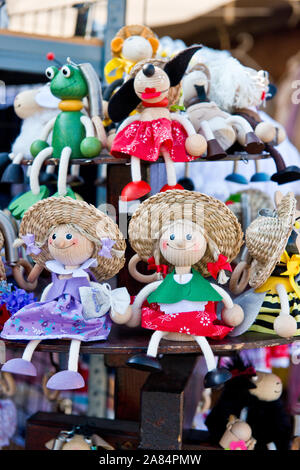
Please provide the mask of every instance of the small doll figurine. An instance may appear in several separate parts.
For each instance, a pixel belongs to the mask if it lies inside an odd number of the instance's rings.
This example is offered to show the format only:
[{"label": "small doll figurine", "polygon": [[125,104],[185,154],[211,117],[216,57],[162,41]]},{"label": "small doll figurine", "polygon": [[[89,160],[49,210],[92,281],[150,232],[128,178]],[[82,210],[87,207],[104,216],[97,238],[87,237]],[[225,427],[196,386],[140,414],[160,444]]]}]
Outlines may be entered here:
[{"label": "small doll figurine", "polygon": [[2,370],[24,375],[35,376],[37,371],[31,361],[32,354],[40,342],[45,339],[71,339],[68,369],[54,374],[47,383],[48,388],[58,390],[82,388],[85,382],[78,371],[78,359],[81,341],[91,341],[107,339],[111,328],[111,319],[117,323],[126,323],[131,313],[129,294],[125,288],[111,290],[108,284],[100,284],[91,281],[105,281],[114,276],[124,265],[125,241],[117,225],[106,215],[88,203],[67,197],[52,197],[38,202],[25,213],[20,226],[19,234],[20,238],[15,241],[18,246],[24,244],[36,264],[29,276],[29,281],[37,277],[45,266],[52,274],[52,282],[44,291],[40,302],[31,303],[17,312],[5,323],[1,338],[13,340],[29,340],[22,357],[10,360],[3,365]]},{"label": "small doll figurine", "polygon": [[[242,231],[236,218],[226,205],[216,199],[197,192],[182,190],[169,190],[169,191],[152,196],[141,204],[133,215],[129,227],[129,242],[137,254],[131,261],[129,269],[134,278],[147,282],[145,275],[141,277],[136,269],[136,263],[140,260],[149,261],[158,272],[165,275],[165,279],[152,282],[138,293],[132,307],[133,313],[127,326],[136,326],[141,323],[144,328],[154,330],[146,354],[141,354],[131,357],[127,364],[134,367],[146,370],[161,370],[161,366],[156,357],[160,340],[167,339],[185,341],[196,341],[200,347],[206,360],[208,371],[203,384],[208,388],[219,385],[230,378],[229,372],[217,368],[215,359],[206,337],[214,339],[223,339],[243,318],[242,309],[234,304],[224,289],[207,281],[203,276],[211,275],[221,283],[226,282],[225,270],[231,270],[229,262],[237,255],[242,243]],[[215,310],[216,302],[223,301],[222,321],[218,321]],[[167,274],[169,265],[172,271]]]},{"label": "small doll figurine", "polygon": [[[288,337],[300,334],[300,289],[297,281],[300,270],[300,237],[298,231],[300,214],[296,210],[296,200],[291,192],[284,196],[278,191],[275,198],[276,211],[266,210],[260,211],[259,216],[251,223],[246,231],[246,247],[248,251],[245,261],[241,261],[235,269],[230,282],[230,289],[235,294],[241,294],[234,299],[244,310],[245,316],[243,322],[232,331],[230,335],[237,336],[247,331],[253,331]],[[249,282],[251,289],[243,292]]]},{"label": "small doll figurine", "polygon": [[[121,198],[126,201],[138,199],[150,192],[151,188],[149,184],[141,180],[141,160],[155,162],[162,153],[165,162],[167,175],[167,184],[160,190],[177,189],[183,189],[177,182],[174,162],[185,162],[201,156],[206,150],[206,141],[204,137],[196,133],[194,127],[186,117],[176,112],[170,112],[168,106],[175,103],[169,101],[179,85],[190,60],[193,55],[202,46],[196,46],[185,49],[168,61],[151,59],[137,63],[130,73],[131,77],[127,80],[111,98],[108,105],[108,113],[113,122],[122,122],[118,129],[111,148],[111,154],[118,158],[130,158],[132,181],[123,188]],[[129,116],[139,105],[140,112]]]},{"label": "small doll figurine", "polygon": [[128,75],[132,67],[138,62],[142,60],[147,60],[155,57],[159,45],[159,41],[151,29],[143,25],[126,25],[120,29],[111,41],[111,47],[112,59],[105,65],[104,72],[105,78],[108,84],[110,84],[119,79],[124,78],[124,75]]},{"label": "small doll figurine", "polygon": [[220,440],[219,444],[223,449],[228,450],[253,450],[257,441],[252,437],[252,431],[250,426],[246,422],[236,418],[234,415],[230,415],[224,434]]},{"label": "small doll figurine", "polygon": [[[32,142],[30,149],[31,153],[34,158],[30,174],[30,191],[20,196],[10,204],[9,209],[16,218],[22,218],[24,212],[36,202],[47,197],[50,193],[45,185],[39,186],[39,173],[44,162],[51,157],[60,160],[59,164],[61,172],[65,176],[62,181],[67,179],[69,159],[92,158],[98,156],[106,140],[106,136],[102,121],[102,102],[101,85],[95,70],[90,63],[76,64],[68,58],[67,63],[59,69],[55,66],[51,66],[46,69],[46,77],[51,80],[50,91],[55,97],[60,99],[59,105],[60,113],[48,121],[38,139]],[[89,101],[89,116],[83,112],[84,105],[82,100],[87,97]],[[46,140],[52,131],[51,146]],[[70,191],[64,194],[75,198],[74,193]]]}]

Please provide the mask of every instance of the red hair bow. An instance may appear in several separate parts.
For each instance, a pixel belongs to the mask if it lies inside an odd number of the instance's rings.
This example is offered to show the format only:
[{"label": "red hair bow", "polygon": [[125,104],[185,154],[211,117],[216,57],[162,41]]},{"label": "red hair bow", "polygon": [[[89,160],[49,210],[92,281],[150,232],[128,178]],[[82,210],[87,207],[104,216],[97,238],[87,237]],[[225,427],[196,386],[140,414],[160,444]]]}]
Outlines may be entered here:
[{"label": "red hair bow", "polygon": [[207,263],[207,269],[214,279],[217,279],[218,273],[222,270],[226,270],[232,272],[232,269],[227,257],[221,254],[220,254],[217,261],[213,263]]},{"label": "red hair bow", "polygon": [[148,270],[154,270],[158,273],[162,273],[163,277],[164,277],[167,275],[168,271],[168,266],[163,264],[158,264],[160,265],[155,264],[155,260],[154,257],[152,257],[148,259]]},{"label": "red hair bow", "polygon": [[234,369],[230,371],[232,376],[232,378],[245,375],[246,376],[252,377],[253,376],[257,376],[256,371],[253,366],[249,366],[249,367],[242,371],[238,369]]}]

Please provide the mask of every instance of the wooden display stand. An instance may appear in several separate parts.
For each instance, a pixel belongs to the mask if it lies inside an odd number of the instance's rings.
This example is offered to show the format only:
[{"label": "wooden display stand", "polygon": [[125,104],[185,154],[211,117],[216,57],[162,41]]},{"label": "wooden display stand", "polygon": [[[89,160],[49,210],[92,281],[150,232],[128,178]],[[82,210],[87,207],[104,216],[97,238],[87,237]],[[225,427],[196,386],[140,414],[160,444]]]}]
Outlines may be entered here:
[{"label": "wooden display stand", "polygon": [[[26,449],[37,450],[46,450],[45,443],[57,435],[59,431],[71,429],[74,424],[87,424],[97,433],[118,449],[167,449],[171,450],[192,449],[209,449],[213,448],[203,441],[207,435],[191,429],[197,405],[201,397],[203,372],[201,366],[201,351],[196,342],[161,341],[159,349],[163,371],[152,374],[129,368],[125,363],[131,355],[146,351],[151,332],[141,328],[132,329],[124,326],[113,325],[109,338],[105,341],[82,343],[81,354],[104,354],[106,366],[116,368],[115,393],[115,420],[110,420],[50,413],[37,413],[27,421]],[[107,203],[112,204],[118,211],[119,197],[122,189],[130,179],[130,167],[127,160],[122,160],[106,155],[100,155],[97,159],[72,162],[83,165],[108,164],[107,179]],[[292,343],[298,338],[284,338],[256,333],[248,333],[234,338],[226,338],[217,342],[210,341],[215,356],[228,356],[236,351]],[[67,352],[69,345],[68,341],[57,340],[41,342],[36,350],[48,352]],[[126,265],[119,274],[119,283],[127,287],[131,295],[135,295],[140,287],[129,275]],[[237,155],[229,156],[224,160],[232,160],[268,158],[268,154],[264,155]],[[24,349],[26,342],[5,341],[8,348]],[[151,164],[143,165],[144,176],[149,180]],[[58,164],[58,160],[49,160],[47,164]]]}]

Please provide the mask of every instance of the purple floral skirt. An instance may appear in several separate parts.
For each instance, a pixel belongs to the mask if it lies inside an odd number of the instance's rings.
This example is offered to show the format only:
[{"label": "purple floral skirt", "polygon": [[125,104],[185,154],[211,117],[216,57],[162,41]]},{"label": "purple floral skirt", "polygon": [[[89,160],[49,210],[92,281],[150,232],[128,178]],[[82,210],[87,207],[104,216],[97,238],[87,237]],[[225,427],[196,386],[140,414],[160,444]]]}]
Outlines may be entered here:
[{"label": "purple floral skirt", "polygon": [[13,315],[5,324],[1,336],[2,338],[9,339],[31,340],[36,339],[77,339],[83,341],[92,341],[106,339],[110,333],[111,325],[111,321],[108,313],[101,317],[86,320],[83,316],[81,303],[68,294],[64,294],[58,299],[53,301],[39,302],[32,303],[24,307]]}]

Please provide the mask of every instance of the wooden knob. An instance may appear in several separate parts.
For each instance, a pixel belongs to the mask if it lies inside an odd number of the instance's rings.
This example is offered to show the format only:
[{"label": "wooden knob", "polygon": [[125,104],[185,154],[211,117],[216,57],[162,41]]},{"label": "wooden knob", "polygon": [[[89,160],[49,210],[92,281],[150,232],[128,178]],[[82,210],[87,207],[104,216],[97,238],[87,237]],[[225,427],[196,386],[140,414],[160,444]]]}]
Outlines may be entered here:
[{"label": "wooden knob", "polygon": [[286,338],[294,336],[297,330],[297,323],[294,317],[293,317],[289,315],[280,315],[275,319],[274,324],[274,329],[277,334],[282,337]]},{"label": "wooden knob", "polygon": [[185,148],[188,154],[194,156],[200,156],[204,154],[206,152],[207,148],[207,144],[206,140],[202,135],[198,134],[195,134],[188,137],[187,138],[185,144]]},{"label": "wooden knob", "polygon": [[272,142],[275,139],[276,135],[276,130],[273,124],[266,122],[262,122],[257,125],[255,129],[255,133],[260,139],[262,141],[266,143]]}]

